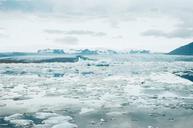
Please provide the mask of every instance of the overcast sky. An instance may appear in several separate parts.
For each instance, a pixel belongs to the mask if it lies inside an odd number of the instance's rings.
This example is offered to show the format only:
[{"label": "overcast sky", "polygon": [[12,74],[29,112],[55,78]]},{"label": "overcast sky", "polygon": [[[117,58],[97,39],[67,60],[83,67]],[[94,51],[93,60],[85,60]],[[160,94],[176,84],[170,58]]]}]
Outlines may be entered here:
[{"label": "overcast sky", "polygon": [[177,47],[193,41],[193,7],[192,9],[193,1],[191,0],[116,0],[0,0],[0,52],[9,51],[36,51],[37,49],[48,48],[58,48],[62,49],[71,48],[94,48],[121,49],[125,50],[128,49],[147,49],[156,52],[167,52]]}]

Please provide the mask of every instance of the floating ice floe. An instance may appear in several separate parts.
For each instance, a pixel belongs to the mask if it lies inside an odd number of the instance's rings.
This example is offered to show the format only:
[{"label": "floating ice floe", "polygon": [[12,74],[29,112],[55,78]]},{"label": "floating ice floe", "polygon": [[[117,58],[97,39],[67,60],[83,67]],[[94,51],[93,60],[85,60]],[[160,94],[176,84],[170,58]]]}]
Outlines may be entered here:
[{"label": "floating ice floe", "polygon": [[8,121],[11,122],[9,123],[15,125],[17,127],[30,128],[33,126],[33,121],[29,120],[21,119],[17,119],[19,120],[12,120]]},{"label": "floating ice floe", "polygon": [[95,111],[95,109],[89,108],[82,108],[79,114],[84,114]]},{"label": "floating ice floe", "polygon": [[28,120],[24,119],[24,118],[23,114],[15,114],[4,118],[5,121],[17,127],[27,128],[31,128],[33,125],[33,121],[32,120]]},{"label": "floating ice floe", "polygon": [[76,125],[70,122],[74,122],[73,121],[72,117],[68,116],[64,116],[59,114],[54,113],[42,112],[38,112],[40,113],[36,113],[34,116],[35,118],[42,119],[42,120],[41,124],[35,125],[35,128],[42,128],[46,127],[53,128],[77,128],[77,125]]},{"label": "floating ice floe", "polygon": [[65,123],[58,124],[53,126],[52,128],[78,128],[78,126],[74,124],[67,122],[63,122]]},{"label": "floating ice floe", "polygon": [[73,120],[72,117],[68,116],[58,116],[54,117],[51,117],[43,121],[42,122],[42,123],[47,124],[54,125],[55,124],[59,124],[64,122],[68,122]]},{"label": "floating ice floe", "polygon": [[[71,122],[74,122],[71,116],[66,116],[54,113],[44,112],[39,112],[34,114],[33,113],[23,114],[14,114],[10,116],[4,117],[4,121],[11,125],[15,126],[13,127],[26,128],[77,128],[78,126]],[[39,120],[38,122],[36,121]]]},{"label": "floating ice floe", "polygon": [[37,112],[39,113],[35,113],[34,116],[35,118],[42,119],[46,119],[50,117],[55,117],[59,115],[55,113],[51,113],[41,112]]},{"label": "floating ice floe", "polygon": [[160,83],[175,84],[189,84],[189,85],[193,83],[188,80],[182,78],[171,73],[167,72],[168,73],[152,73],[150,77],[152,78],[150,79]]},{"label": "floating ice floe", "polygon": [[10,116],[4,117],[4,120],[7,121],[18,119],[22,119],[23,118],[23,114],[16,113],[18,114],[14,114]]}]

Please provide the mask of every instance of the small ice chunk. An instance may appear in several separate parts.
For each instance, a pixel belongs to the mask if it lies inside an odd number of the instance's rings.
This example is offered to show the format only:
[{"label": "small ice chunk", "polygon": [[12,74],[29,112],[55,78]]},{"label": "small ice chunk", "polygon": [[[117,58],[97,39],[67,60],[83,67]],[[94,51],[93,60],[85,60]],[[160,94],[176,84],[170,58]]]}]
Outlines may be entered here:
[{"label": "small ice chunk", "polygon": [[39,112],[34,115],[34,116],[39,119],[46,119],[52,117],[58,116],[58,114],[54,113],[49,113]]},{"label": "small ice chunk", "polygon": [[75,124],[74,124],[67,122],[63,122],[65,123],[58,124],[53,126],[52,128],[77,128],[79,127]]},{"label": "small ice chunk", "polygon": [[94,109],[88,108],[82,108],[79,114],[83,114],[88,113],[94,111]]},{"label": "small ice chunk", "polygon": [[58,117],[54,117],[48,118],[48,119],[43,121],[42,123],[54,125],[55,124],[63,123],[64,122],[71,121],[72,119],[72,117],[68,116],[56,116]]},{"label": "small ice chunk", "polygon": [[24,118],[23,114],[20,114],[18,113],[7,117],[3,117],[5,118],[3,119],[11,124],[15,125],[17,127],[23,127],[27,128],[33,126],[33,121],[31,120],[22,119]]},{"label": "small ice chunk", "polygon": [[23,117],[23,115],[18,113],[12,115],[11,116],[5,117],[4,116],[4,120],[7,121],[18,119],[22,119]]},{"label": "small ice chunk", "polygon": [[101,122],[105,122],[105,121],[102,117],[100,120]]},{"label": "small ice chunk", "polygon": [[22,127],[29,128],[33,126],[33,121],[31,120],[19,119],[17,120],[11,120],[9,121],[10,123],[15,125],[17,127]]},{"label": "small ice chunk", "polygon": [[44,124],[39,124],[37,125],[36,125],[32,128],[50,128],[51,126]]},{"label": "small ice chunk", "polygon": [[97,123],[95,121],[91,121],[92,126],[93,125]]},{"label": "small ice chunk", "polygon": [[0,107],[5,107],[6,105],[7,104],[1,103],[0,102]]},{"label": "small ice chunk", "polygon": [[123,114],[122,112],[110,112],[106,114],[109,116],[119,116]]}]

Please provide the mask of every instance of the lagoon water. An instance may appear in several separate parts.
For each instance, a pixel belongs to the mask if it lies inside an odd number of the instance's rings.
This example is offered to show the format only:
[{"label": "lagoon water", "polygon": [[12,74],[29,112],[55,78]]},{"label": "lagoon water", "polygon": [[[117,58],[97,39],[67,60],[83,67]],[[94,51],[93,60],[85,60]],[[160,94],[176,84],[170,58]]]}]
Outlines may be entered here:
[{"label": "lagoon water", "polygon": [[90,60],[81,60],[71,63],[0,63],[0,128],[87,128],[184,128],[192,128],[193,124],[193,57],[152,54],[124,54],[122,55],[93,55],[87,56]]}]

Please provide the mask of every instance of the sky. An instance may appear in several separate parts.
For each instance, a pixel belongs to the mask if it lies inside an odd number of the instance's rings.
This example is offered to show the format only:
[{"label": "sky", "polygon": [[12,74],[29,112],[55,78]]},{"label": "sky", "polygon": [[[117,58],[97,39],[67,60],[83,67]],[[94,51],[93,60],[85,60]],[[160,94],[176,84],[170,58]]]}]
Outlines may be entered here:
[{"label": "sky", "polygon": [[150,50],[154,52],[168,52],[182,45],[189,43],[193,41],[193,7],[192,9],[193,1],[191,0],[116,0],[0,0],[0,52],[13,51],[18,51],[27,52],[36,51],[39,49],[53,48],[64,49],[78,49],[82,48],[100,49],[128,50],[133,49],[139,50],[142,49]]}]

